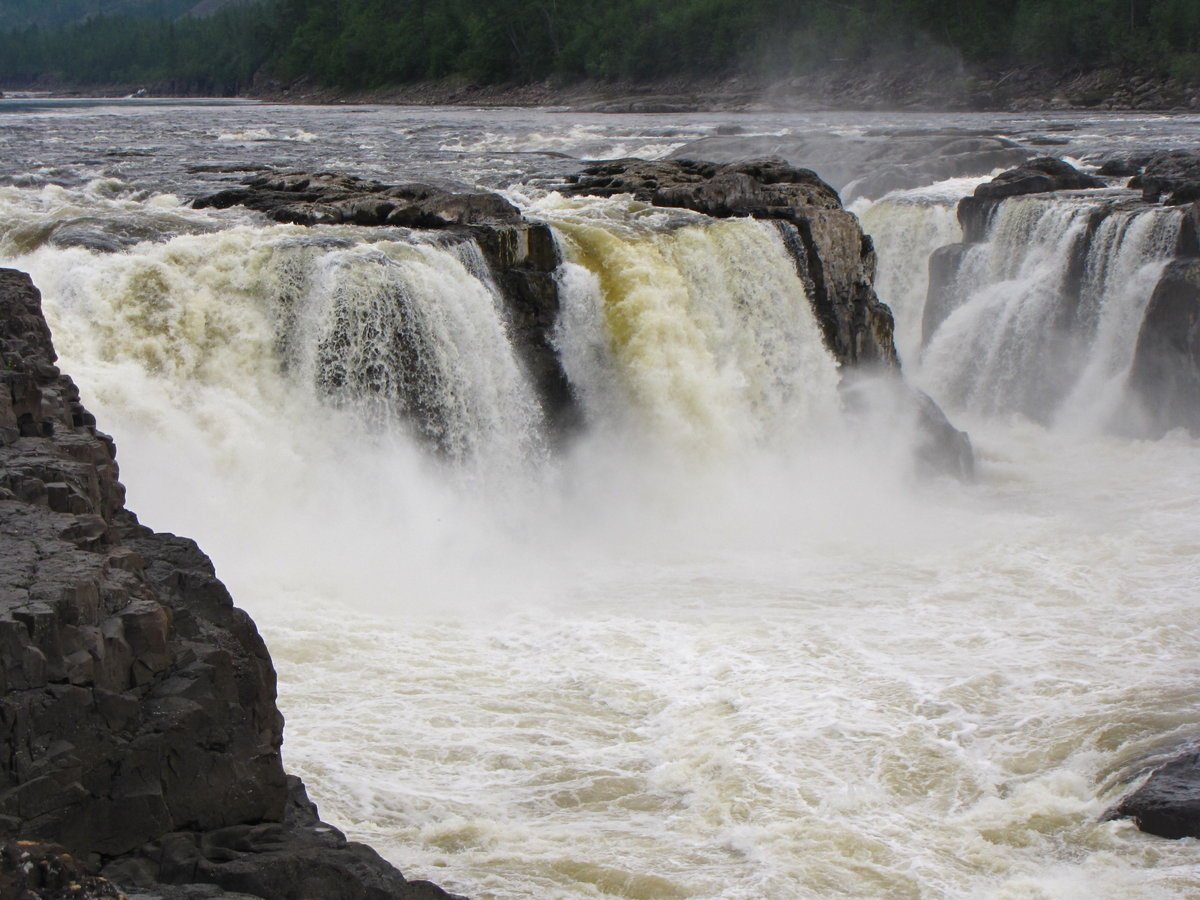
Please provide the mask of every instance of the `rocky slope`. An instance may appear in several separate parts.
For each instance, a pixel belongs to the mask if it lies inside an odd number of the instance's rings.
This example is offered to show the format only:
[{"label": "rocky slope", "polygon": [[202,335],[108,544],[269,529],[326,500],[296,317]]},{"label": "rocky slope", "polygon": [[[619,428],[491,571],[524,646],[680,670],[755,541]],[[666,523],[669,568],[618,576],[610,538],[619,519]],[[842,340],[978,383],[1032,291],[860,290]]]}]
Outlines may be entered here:
[{"label": "rocky slope", "polygon": [[60,843],[88,876],[99,873],[149,899],[191,896],[167,885],[210,884],[205,896],[222,897],[228,891],[265,898],[435,898],[449,895],[427,882],[409,882],[367,846],[347,842],[340,832],[320,822],[299,781],[285,776],[280,757],[283,729],[271,660],[253,622],[235,604],[194,541],[145,529],[125,506],[113,441],[98,430],[70,378],[60,372],[37,290],[23,273],[0,269],[0,648],[0,835]]}]

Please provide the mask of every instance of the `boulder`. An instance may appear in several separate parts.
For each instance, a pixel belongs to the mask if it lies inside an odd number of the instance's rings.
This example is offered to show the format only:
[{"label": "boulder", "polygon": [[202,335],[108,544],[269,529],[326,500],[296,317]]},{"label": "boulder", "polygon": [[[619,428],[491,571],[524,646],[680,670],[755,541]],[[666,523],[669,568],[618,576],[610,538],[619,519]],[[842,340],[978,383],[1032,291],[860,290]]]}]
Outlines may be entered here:
[{"label": "boulder", "polygon": [[1155,155],[1146,162],[1141,172],[1130,181],[1129,187],[1141,190],[1146,202],[1164,202],[1169,205],[1183,205],[1200,201],[1200,150],[1173,150]]},{"label": "boulder", "polygon": [[[112,440],[97,429],[71,380],[59,371],[37,291],[25,274],[0,269],[0,828],[20,839],[59,843],[89,876],[102,866],[124,875],[119,861],[141,858],[147,845],[184,831],[202,841],[239,829],[272,834],[276,851],[293,855],[286,867],[263,855],[244,860],[247,883],[271,883],[274,896],[299,897],[316,878],[328,898],[376,898],[375,884],[404,885],[403,875],[357,845],[311,847],[312,825],[288,820],[289,787],[280,758],[283,721],[276,704],[276,674],[252,619],[236,607],[208,559],[192,540],[145,529],[125,506]],[[172,880],[221,884],[199,865]],[[392,896],[445,896],[418,888]]]},{"label": "boulder", "polygon": [[1138,175],[1155,154],[1137,153],[1101,158],[1097,174],[1106,177],[1128,177]]},{"label": "boulder", "polygon": [[1193,748],[1154,770],[1145,783],[1126,797],[1105,815],[1106,819],[1132,818],[1141,831],[1165,838],[1200,838],[1200,751]]}]

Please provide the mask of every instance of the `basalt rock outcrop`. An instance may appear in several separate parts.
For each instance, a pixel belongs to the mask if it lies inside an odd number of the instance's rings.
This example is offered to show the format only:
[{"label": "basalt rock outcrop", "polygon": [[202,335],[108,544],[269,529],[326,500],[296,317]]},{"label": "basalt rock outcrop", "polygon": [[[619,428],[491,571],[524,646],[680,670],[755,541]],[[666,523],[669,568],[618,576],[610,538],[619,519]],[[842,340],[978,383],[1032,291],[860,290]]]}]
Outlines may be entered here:
[{"label": "basalt rock outcrop", "polygon": [[[207,884],[214,898],[233,890],[264,898],[325,897],[331,898],[446,897],[436,886],[408,881],[368,848],[328,837],[332,830],[311,816],[290,815],[300,788],[285,777],[280,757],[283,721],[276,705],[275,671],[253,621],[235,605],[206,557],[190,539],[150,531],[125,506],[112,441],[97,429],[70,378],[59,371],[37,290],[23,273],[0,271],[0,836],[60,844],[87,876],[108,873],[116,883],[137,885],[145,898],[183,896],[165,885]],[[194,865],[166,865],[162,845],[188,834],[195,843]]]},{"label": "basalt rock outcrop", "polygon": [[1200,749],[1192,748],[1154,770],[1143,785],[1124,798],[1106,814],[1105,819],[1130,818],[1144,832],[1171,839],[1200,838]]},{"label": "basalt rock outcrop", "polygon": [[332,173],[284,172],[251,177],[241,186],[194,200],[195,208],[226,208],[239,205],[261,212],[278,222],[306,225],[350,224],[364,226],[388,225],[419,228],[445,228],[457,225],[488,224],[512,225],[521,221],[519,209],[497,194],[486,192],[455,192],[425,184],[388,185],[351,176]]},{"label": "basalt rock outcrop", "polygon": [[1148,202],[1164,202],[1168,205],[1183,205],[1200,201],[1200,151],[1190,150],[1174,150],[1153,155],[1146,160],[1131,180],[1128,186],[1142,191],[1144,200]]}]

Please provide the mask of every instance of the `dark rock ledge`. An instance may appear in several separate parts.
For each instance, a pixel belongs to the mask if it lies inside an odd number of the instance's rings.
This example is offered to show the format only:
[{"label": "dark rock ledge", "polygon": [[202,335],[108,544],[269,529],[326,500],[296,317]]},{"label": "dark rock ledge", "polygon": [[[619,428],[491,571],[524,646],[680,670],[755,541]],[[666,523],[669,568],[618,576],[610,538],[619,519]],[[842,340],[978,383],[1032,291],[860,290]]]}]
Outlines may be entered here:
[{"label": "dark rock ledge", "polygon": [[1193,747],[1154,770],[1144,784],[1124,798],[1106,814],[1105,819],[1131,818],[1141,831],[1171,839],[1200,838],[1200,747]]},{"label": "dark rock ledge", "polygon": [[189,539],[150,531],[125,507],[112,440],[97,429],[70,378],[60,372],[37,290],[23,273],[0,269],[0,895],[11,897],[116,896],[98,874],[144,900],[209,897],[312,898],[447,898],[448,894],[427,882],[410,882],[370,849],[320,822],[299,781],[285,776],[280,757],[283,721],[276,705],[276,675],[255,625],[233,602],[204,553]]}]

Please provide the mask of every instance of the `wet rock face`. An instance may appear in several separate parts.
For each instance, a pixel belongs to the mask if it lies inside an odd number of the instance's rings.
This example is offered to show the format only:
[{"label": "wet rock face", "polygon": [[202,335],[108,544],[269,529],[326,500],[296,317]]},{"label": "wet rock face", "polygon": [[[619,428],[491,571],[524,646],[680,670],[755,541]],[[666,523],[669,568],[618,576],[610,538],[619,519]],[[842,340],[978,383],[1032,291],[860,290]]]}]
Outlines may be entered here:
[{"label": "wet rock face", "polygon": [[854,216],[843,209],[836,192],[810,170],[793,168],[780,158],[770,158],[723,164],[682,160],[651,161],[623,160],[593,165],[558,188],[566,195],[612,196],[625,193],[658,206],[687,209],[718,218],[746,216],[776,221],[809,291],[828,348],[839,361],[848,365],[877,364],[895,368],[898,364],[892,336],[894,326],[891,310],[876,297],[873,286],[876,263],[874,247]]},{"label": "wet rock face", "polygon": [[1179,756],[1153,772],[1144,785],[1126,797],[1105,816],[1110,819],[1131,818],[1142,831],[1166,838],[1177,839],[1188,837],[1200,838],[1200,751],[1193,750]]},{"label": "wet rock face", "polygon": [[1150,300],[1140,332],[1130,380],[1131,387],[1141,399],[1145,430],[1156,437],[1175,427],[1182,426],[1193,434],[1200,434],[1200,258],[1176,260],[1167,267]]},{"label": "wet rock face", "polygon": [[[61,844],[88,871],[135,852],[164,835],[184,830],[204,834],[232,827],[274,826],[281,848],[293,845],[285,820],[289,791],[279,755],[283,721],[277,708],[275,671],[253,621],[234,605],[208,559],[191,540],[145,529],[125,507],[112,440],[98,432],[72,381],[59,371],[36,289],[24,274],[0,270],[0,832]],[[344,888],[325,897],[364,897],[360,854],[324,855],[321,865],[339,870]],[[277,896],[285,896],[315,858],[301,840],[292,873],[280,878]]]}]

